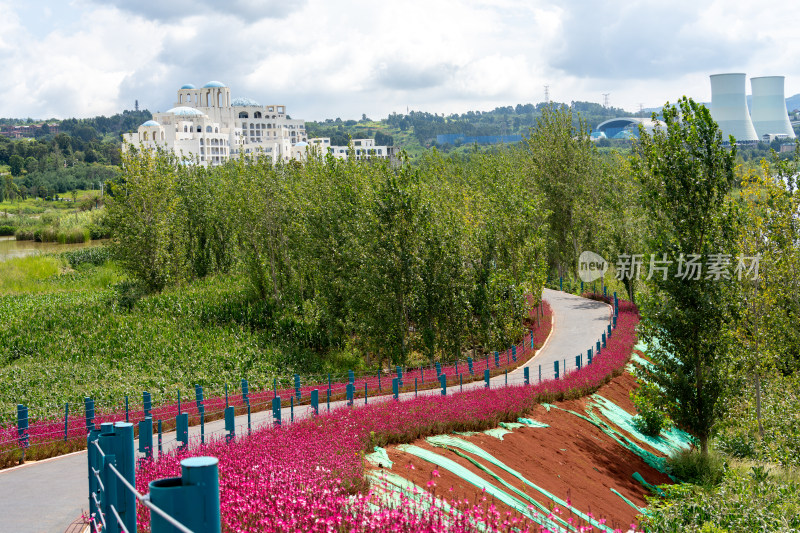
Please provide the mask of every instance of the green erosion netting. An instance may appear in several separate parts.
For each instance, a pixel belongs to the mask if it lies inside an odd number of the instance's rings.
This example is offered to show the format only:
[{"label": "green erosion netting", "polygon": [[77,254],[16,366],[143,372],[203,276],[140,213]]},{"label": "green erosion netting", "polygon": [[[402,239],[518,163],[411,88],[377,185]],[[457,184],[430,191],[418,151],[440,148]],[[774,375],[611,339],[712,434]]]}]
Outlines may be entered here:
[{"label": "green erosion netting", "polygon": [[365,455],[365,459],[369,462],[378,467],[388,468],[391,469],[393,465],[393,461],[391,461],[385,449],[376,445],[373,452],[369,454]]},{"label": "green erosion netting", "polygon": [[[550,510],[514,487],[506,482],[501,478],[484,467],[474,462],[478,467],[485,471],[507,488],[523,498],[527,504],[494,485],[488,481],[448,458],[429,450],[413,445],[402,444],[397,446],[399,450],[416,456],[450,472],[470,483],[491,496],[538,524],[551,529],[557,527],[575,531],[566,521],[558,517],[549,520]],[[542,514],[531,511],[530,506],[538,508]]]},{"label": "green erosion netting", "polygon": [[537,428],[545,428],[550,427],[549,425],[532,419],[526,418],[518,418],[519,422],[527,426]]},{"label": "green erosion netting", "polygon": [[633,508],[640,514],[644,514],[646,510],[643,508],[641,508],[636,505],[627,498],[613,488],[610,488],[611,492],[618,496],[627,504]]},{"label": "green erosion netting", "polygon": [[507,434],[512,433],[512,431],[503,427],[497,427],[499,428],[494,428],[486,430],[482,433],[496,438],[502,441],[503,440],[503,436]]},{"label": "green erosion netting", "polygon": [[637,429],[633,421],[634,416],[630,414],[609,400],[597,394],[593,394],[587,408],[587,414],[596,407],[602,415],[618,428],[623,430],[641,442],[645,443],[656,449],[665,455],[669,455],[689,448],[692,441],[692,437],[674,427],[667,430],[662,430],[659,436],[655,437],[643,434]]},{"label": "green erosion netting", "polygon": [[651,484],[644,479],[642,475],[637,472],[632,473],[632,478],[637,481],[643,486],[652,492],[652,493],[657,494],[660,496],[666,496],[663,490],[656,486]]},{"label": "green erosion netting", "polygon": [[[526,478],[519,472],[508,466],[485,450],[473,443],[447,435],[440,435],[425,439],[432,445],[446,449],[470,461],[477,467],[493,476],[491,472],[472,458],[460,452],[459,450],[473,454],[512,475],[527,485],[531,487],[552,501],[570,510],[585,521],[602,530],[606,530],[601,524],[583,513],[572,507],[565,501],[535,484]],[[523,495],[526,499],[531,500],[528,496],[512,488],[517,493]],[[536,505],[540,508],[544,506]]]}]

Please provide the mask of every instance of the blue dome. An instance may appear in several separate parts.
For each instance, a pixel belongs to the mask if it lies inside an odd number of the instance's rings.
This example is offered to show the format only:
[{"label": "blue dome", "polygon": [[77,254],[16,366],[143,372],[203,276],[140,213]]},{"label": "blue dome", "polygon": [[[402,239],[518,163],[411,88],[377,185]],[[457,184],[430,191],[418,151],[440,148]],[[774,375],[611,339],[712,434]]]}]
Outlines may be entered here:
[{"label": "blue dome", "polygon": [[179,106],[168,110],[165,112],[171,114],[178,116],[191,116],[189,117],[198,116],[203,116],[204,114],[200,111],[194,108],[183,106]]},{"label": "blue dome", "polygon": [[185,84],[181,86],[180,89],[196,89],[196,87],[192,84]]},{"label": "blue dome", "polygon": [[293,146],[300,147],[305,147],[309,146],[308,143],[301,141],[297,143]]},{"label": "blue dome", "polygon": [[203,88],[219,88],[226,87],[226,85],[221,82],[217,81],[210,81],[204,85]]},{"label": "blue dome", "polygon": [[153,126],[159,126],[161,125],[157,122],[153,120],[149,120],[144,123],[140,126],[146,127]]},{"label": "blue dome", "polygon": [[241,97],[232,100],[232,106],[260,106],[260,104],[254,100],[246,97]]}]

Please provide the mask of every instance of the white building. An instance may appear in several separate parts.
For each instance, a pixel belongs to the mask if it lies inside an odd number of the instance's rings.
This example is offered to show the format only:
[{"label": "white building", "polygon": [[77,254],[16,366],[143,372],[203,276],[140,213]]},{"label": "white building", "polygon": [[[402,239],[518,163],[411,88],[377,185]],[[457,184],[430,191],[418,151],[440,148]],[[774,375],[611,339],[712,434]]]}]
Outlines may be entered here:
[{"label": "white building", "polygon": [[[391,159],[396,155],[394,146],[386,146],[376,145],[374,139],[352,139],[352,145],[354,155],[356,160],[369,159]],[[341,146],[331,145],[330,138],[325,137],[323,138],[313,138],[308,141],[310,147],[316,147],[321,155],[328,153],[332,154],[336,159],[347,159],[350,148],[347,146]]]},{"label": "white building", "polygon": [[155,113],[152,119],[141,125],[136,133],[124,134],[123,150],[128,145],[143,148],[163,147],[174,152],[179,156],[195,159],[203,166],[214,166],[243,154],[250,154],[257,157],[269,156],[272,160],[298,158],[298,154],[304,153],[307,140],[304,120],[289,118],[284,105],[261,105],[248,98],[231,99],[230,89],[220,82],[212,80],[199,89],[190,84],[184,85],[178,90],[178,97],[174,107],[162,113]]}]

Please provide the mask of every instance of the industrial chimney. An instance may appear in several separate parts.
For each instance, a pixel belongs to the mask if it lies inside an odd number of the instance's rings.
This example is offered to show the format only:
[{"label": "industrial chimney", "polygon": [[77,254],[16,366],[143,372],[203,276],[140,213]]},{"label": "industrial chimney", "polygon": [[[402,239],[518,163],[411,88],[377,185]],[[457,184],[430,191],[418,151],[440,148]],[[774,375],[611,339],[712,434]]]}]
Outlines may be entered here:
[{"label": "industrial chimney", "polygon": [[741,73],[712,74],[710,78],[712,91],[711,116],[718,123],[725,139],[731,134],[737,142],[753,142],[759,140],[748,112],[745,91],[745,74]]},{"label": "industrial chimney", "polygon": [[788,117],[784,92],[784,76],[767,76],[751,78],[752,94],[752,103],[751,114],[752,122],[757,134],[761,140],[765,140],[763,136],[784,135],[794,140],[795,134]]}]

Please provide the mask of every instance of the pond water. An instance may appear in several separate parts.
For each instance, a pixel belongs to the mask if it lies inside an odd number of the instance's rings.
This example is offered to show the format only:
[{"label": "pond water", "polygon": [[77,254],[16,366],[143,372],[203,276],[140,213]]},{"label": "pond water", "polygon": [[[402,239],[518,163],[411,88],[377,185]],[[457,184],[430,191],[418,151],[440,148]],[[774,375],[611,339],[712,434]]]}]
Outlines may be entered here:
[{"label": "pond water", "polygon": [[77,249],[85,247],[98,245],[103,242],[99,240],[73,244],[45,243],[30,241],[16,241],[12,235],[8,237],[0,237],[0,261],[40,253],[60,252]]}]

